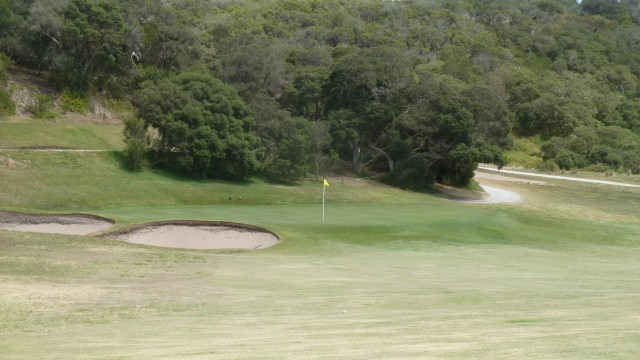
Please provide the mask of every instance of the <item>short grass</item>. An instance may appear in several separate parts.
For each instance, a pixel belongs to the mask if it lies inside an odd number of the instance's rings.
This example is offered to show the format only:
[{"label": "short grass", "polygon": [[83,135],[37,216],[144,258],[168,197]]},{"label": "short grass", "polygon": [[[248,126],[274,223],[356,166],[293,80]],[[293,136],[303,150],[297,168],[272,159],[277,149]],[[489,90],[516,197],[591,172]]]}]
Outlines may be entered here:
[{"label": "short grass", "polygon": [[283,359],[411,359],[631,359],[640,357],[640,264],[640,215],[636,206],[640,190],[558,182],[541,185],[499,183],[526,196],[523,203],[508,205],[462,204],[429,195],[404,192],[366,181],[333,179],[327,191],[326,220],[321,220],[321,183],[308,180],[294,186],[277,185],[255,179],[242,184],[189,180],[154,171],[131,173],[121,167],[118,153],[64,154],[14,152],[12,158],[25,166],[0,167],[2,208],[30,211],[86,211],[117,219],[118,226],[163,219],[217,219],[262,225],[281,235],[279,246],[255,252],[221,252],[154,248],[91,237],[0,232],[0,359],[103,359]]},{"label": "short grass", "polygon": [[31,147],[48,147],[78,149],[105,150],[119,150],[123,149],[122,133],[123,129],[121,125],[95,124],[76,124],[65,122],[0,122],[0,149],[5,149]]},{"label": "short grass", "polygon": [[[224,205],[257,204],[303,204],[316,203],[322,199],[322,182],[305,181],[297,185],[290,186],[270,183],[259,179],[237,182],[187,179],[169,173],[147,169],[141,172],[127,171],[120,152],[88,153],[71,153],[19,151],[4,152],[0,150],[0,157],[9,156],[17,163],[14,167],[0,166],[0,175],[3,181],[3,190],[0,194],[0,204],[9,209],[38,209],[42,211],[80,210],[132,206],[159,206],[188,204],[203,205],[213,204]],[[348,179],[344,187],[341,179],[329,179],[334,186],[327,196],[329,200],[341,202],[364,202],[379,201],[416,202],[414,194],[379,185],[370,184],[358,179]]]}]

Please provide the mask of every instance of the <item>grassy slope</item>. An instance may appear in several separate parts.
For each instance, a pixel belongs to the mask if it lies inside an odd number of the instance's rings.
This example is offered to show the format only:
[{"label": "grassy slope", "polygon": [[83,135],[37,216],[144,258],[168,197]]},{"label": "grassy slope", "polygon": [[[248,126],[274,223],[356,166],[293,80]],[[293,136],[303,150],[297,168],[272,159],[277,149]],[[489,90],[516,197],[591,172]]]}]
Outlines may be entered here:
[{"label": "grassy slope", "polygon": [[118,150],[123,147],[122,136],[122,125],[94,124],[75,124],[64,122],[60,123],[42,122],[0,122],[0,149],[5,149],[36,146],[78,149],[107,150]]},{"label": "grassy slope", "polygon": [[638,190],[555,182],[551,185],[499,184],[525,194],[525,202],[518,205],[461,204],[426,195],[408,193],[361,181],[334,182],[327,190],[327,219],[321,221],[321,184],[307,181],[291,188],[255,180],[243,184],[179,179],[156,172],[131,173],[122,169],[115,153],[75,154],[12,152],[11,157],[22,165],[11,168],[0,165],[2,208],[39,211],[89,211],[117,219],[120,225],[160,219],[221,219],[259,224],[276,231],[282,238],[281,245],[263,251],[223,253],[153,248],[87,237],[0,232],[0,357],[4,359],[56,358],[337,358],[558,359],[626,359],[638,357],[640,287]]}]

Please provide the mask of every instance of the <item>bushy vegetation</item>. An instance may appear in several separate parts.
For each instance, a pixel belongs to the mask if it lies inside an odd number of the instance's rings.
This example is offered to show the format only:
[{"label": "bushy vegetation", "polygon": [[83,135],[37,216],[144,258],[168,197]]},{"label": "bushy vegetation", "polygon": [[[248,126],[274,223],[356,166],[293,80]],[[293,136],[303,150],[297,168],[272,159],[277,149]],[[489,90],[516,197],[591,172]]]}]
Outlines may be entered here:
[{"label": "bushy vegetation", "polygon": [[65,112],[73,112],[83,114],[87,114],[88,110],[88,102],[86,97],[81,94],[77,92],[71,91],[64,91],[61,97],[62,107]]},{"label": "bushy vegetation", "polygon": [[0,118],[7,116],[14,115],[16,110],[16,107],[11,98],[11,97],[8,92],[4,89],[0,89]]},{"label": "bushy vegetation", "polygon": [[53,105],[53,99],[45,94],[37,94],[35,97],[35,103],[29,106],[27,110],[31,113],[34,117],[42,119],[50,119],[56,116],[52,111]]},{"label": "bushy vegetation", "polygon": [[144,121],[136,117],[130,117],[124,120],[125,155],[127,164],[130,169],[138,171],[143,169],[146,164],[146,156],[149,146],[149,138]]},{"label": "bushy vegetation", "polygon": [[6,88],[8,80],[8,75],[6,69],[7,64],[8,60],[5,55],[0,52],[0,118],[7,116],[14,115],[16,108]]},{"label": "bushy vegetation", "polygon": [[[253,121],[248,108],[233,88],[210,76],[197,73],[184,73],[167,79],[145,82],[136,94],[136,99],[141,117],[146,125],[156,130],[157,134],[152,145],[156,164],[164,164],[193,176],[208,176],[245,178],[256,172],[258,166],[255,155],[258,141],[251,131]],[[137,142],[138,134],[128,133],[128,143]]]},{"label": "bushy vegetation", "polygon": [[[258,170],[271,177],[294,181],[311,170],[318,176],[332,151],[351,163],[356,174],[367,168],[404,184],[442,182],[465,184],[479,160],[502,164],[506,159],[514,165],[530,167],[553,163],[564,169],[597,165],[640,172],[640,3],[635,0],[538,1],[492,0],[479,2],[466,0],[406,1],[241,1],[225,2],[176,0],[169,2],[113,0],[25,1],[8,0],[0,5],[3,16],[0,28],[16,30],[0,32],[0,48],[20,65],[47,70],[53,83],[73,94],[100,90],[122,98],[183,73],[199,73],[231,85],[249,109],[255,125],[244,130],[259,138],[250,146],[259,164],[245,158],[243,176]],[[204,150],[190,153],[177,170],[208,176],[220,175],[206,164],[219,163],[222,158]],[[518,148],[513,139],[538,138],[536,153]],[[209,144],[220,130],[206,133],[199,131],[198,139]],[[147,107],[141,97],[136,103],[142,117]],[[190,123],[200,122],[185,112],[182,116]]]}]

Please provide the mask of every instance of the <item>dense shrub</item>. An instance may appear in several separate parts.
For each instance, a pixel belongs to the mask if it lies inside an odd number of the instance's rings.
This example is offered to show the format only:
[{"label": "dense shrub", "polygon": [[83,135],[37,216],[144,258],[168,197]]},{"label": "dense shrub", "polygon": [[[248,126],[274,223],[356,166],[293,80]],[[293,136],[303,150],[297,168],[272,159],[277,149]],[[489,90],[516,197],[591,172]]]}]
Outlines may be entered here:
[{"label": "dense shrub", "polygon": [[2,117],[14,115],[16,110],[16,107],[9,94],[5,89],[0,89],[0,118]]},{"label": "dense shrub", "polygon": [[76,92],[64,91],[61,98],[62,103],[62,107],[65,112],[74,112],[82,114],[87,114],[88,110],[88,102],[86,97]]},{"label": "dense shrub", "polygon": [[516,138],[513,142],[514,144],[513,148],[514,150],[534,156],[540,156],[542,153],[539,145],[535,142],[536,138]]},{"label": "dense shrub", "polygon": [[575,167],[582,167],[586,165],[586,161],[582,156],[569,150],[563,149],[558,152],[559,153],[555,156],[554,161],[560,168],[560,169],[567,170],[571,169]]},{"label": "dense shrub", "polygon": [[508,165],[517,167],[530,168],[536,168],[540,166],[545,161],[540,157],[531,155],[527,153],[520,151],[509,151],[505,153]]},{"label": "dense shrub", "polygon": [[124,120],[125,157],[127,164],[131,169],[139,171],[145,166],[146,162],[145,158],[149,145],[149,138],[147,134],[146,128],[143,120],[135,117],[131,117]]},{"label": "dense shrub", "polygon": [[27,111],[37,118],[45,119],[49,119],[55,117],[55,114],[51,112],[53,105],[53,101],[50,97],[45,94],[37,94],[35,100],[36,100],[35,104],[30,105],[27,109]]},{"label": "dense shrub", "polygon": [[144,120],[146,125],[156,130],[158,134],[152,147],[156,155],[156,164],[161,163],[187,175],[198,177],[209,177],[245,178],[254,174],[258,168],[255,151],[259,141],[250,128],[255,124],[249,109],[232,87],[208,75],[195,73],[184,73],[173,77],[155,82],[147,81],[135,95],[135,103],[140,117]]},{"label": "dense shrub", "polygon": [[2,117],[9,116],[15,114],[16,107],[9,94],[5,87],[8,81],[8,75],[6,71],[6,65],[8,61],[6,57],[3,53],[0,53],[0,118]]},{"label": "dense shrub", "polygon": [[558,163],[557,165],[554,160],[548,160],[544,162],[538,167],[538,170],[545,172],[549,172],[558,171],[559,169]]}]

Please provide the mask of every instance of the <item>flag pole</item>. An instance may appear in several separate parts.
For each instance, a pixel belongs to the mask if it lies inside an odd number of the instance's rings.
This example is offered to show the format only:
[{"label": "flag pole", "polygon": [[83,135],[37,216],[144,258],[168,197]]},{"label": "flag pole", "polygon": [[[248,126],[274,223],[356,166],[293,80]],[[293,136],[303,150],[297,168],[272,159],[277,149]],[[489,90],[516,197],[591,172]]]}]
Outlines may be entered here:
[{"label": "flag pole", "polygon": [[326,187],[330,186],[330,185],[326,179],[325,177],[323,180],[323,186],[322,205],[322,212],[323,222],[325,219],[325,195]]},{"label": "flag pole", "polygon": [[322,204],[322,219],[324,222],[325,218],[325,191],[326,187],[324,183],[323,182],[322,188],[323,187]]}]

